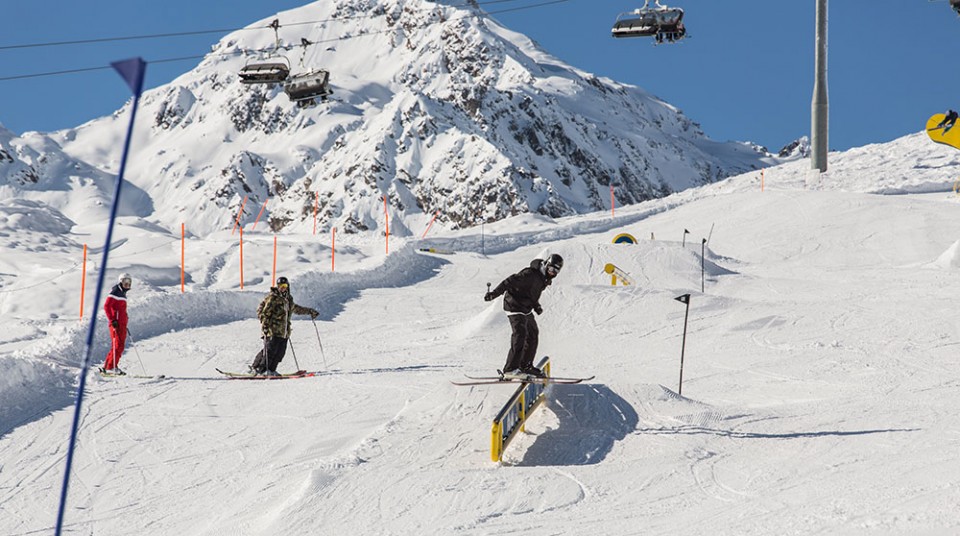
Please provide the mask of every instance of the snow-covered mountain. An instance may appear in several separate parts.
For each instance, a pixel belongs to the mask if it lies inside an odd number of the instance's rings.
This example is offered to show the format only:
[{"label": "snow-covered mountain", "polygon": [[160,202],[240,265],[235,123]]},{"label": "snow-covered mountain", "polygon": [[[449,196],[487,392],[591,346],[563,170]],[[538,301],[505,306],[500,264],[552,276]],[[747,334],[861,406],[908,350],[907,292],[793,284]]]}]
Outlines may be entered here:
[{"label": "snow-covered mountain", "polygon": [[[186,220],[192,233],[203,234],[226,226],[248,196],[243,216],[251,222],[265,202],[273,230],[312,228],[315,202],[322,229],[334,226],[348,232],[382,228],[384,216],[383,196],[388,198],[391,234],[408,234],[438,212],[437,225],[456,229],[529,211],[555,217],[608,209],[612,181],[618,206],[640,202],[766,165],[774,159],[748,143],[715,143],[676,108],[638,88],[582,72],[549,55],[530,40],[479,14],[479,9],[423,0],[337,0],[317,2],[279,14],[281,42],[294,71],[320,67],[330,71],[334,94],[330,101],[304,110],[291,103],[281,89],[239,84],[238,70],[259,56],[242,51],[271,49],[274,37],[266,19],[224,37],[197,67],[168,84],[147,92],[142,100],[127,178],[146,193],[154,208],[151,220],[169,227]],[[129,108],[51,136],[69,155],[109,173],[115,173]],[[302,48],[302,38],[314,44]]]},{"label": "snow-covered mountain", "polygon": [[[16,200],[30,200],[50,211],[55,212],[72,219],[84,219],[101,220],[108,215],[115,187],[116,176],[98,169],[65,153],[58,144],[45,135],[33,132],[18,137],[0,124],[0,204]],[[119,211],[120,216],[148,217],[153,211],[151,203],[144,201],[146,194],[128,183]]]}]

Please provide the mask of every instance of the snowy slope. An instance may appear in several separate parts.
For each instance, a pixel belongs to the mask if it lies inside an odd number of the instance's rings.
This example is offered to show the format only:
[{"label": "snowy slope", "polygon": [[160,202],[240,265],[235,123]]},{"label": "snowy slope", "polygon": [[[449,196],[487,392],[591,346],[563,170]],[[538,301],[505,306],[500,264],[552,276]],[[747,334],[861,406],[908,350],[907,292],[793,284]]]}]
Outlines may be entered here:
[{"label": "snowy slope", "polygon": [[[241,85],[236,72],[258,56],[239,53],[273,47],[273,31],[263,29],[269,18],[223,38],[197,67],[168,84],[149,91],[143,97],[128,179],[147,193],[155,208],[151,220],[163,225],[186,220],[191,232],[202,235],[222,228],[248,197],[243,218],[251,222],[268,199],[266,215],[273,229],[312,230],[314,203],[318,203],[321,229],[337,227],[344,233],[383,228],[383,196],[387,197],[395,235],[411,235],[438,212],[437,225],[454,230],[529,212],[558,217],[606,209],[610,206],[609,184],[613,181],[618,206],[635,203],[760,167],[775,159],[746,143],[713,142],[679,110],[642,90],[577,70],[544,52],[526,37],[504,28],[460,2],[338,0],[314,3],[278,14],[286,56],[296,71],[319,67],[329,70],[335,93],[330,101],[305,110],[293,105],[281,89]],[[127,127],[125,109],[113,115],[50,136],[68,153],[105,171],[117,172],[117,141]],[[301,48],[301,38],[316,44]]]},{"label": "snowy slope", "polygon": [[[46,211],[58,213],[72,220],[82,220],[101,221],[108,217],[116,180],[115,176],[97,169],[66,154],[59,145],[46,136],[34,131],[18,137],[0,124],[0,202],[7,204],[28,200]],[[122,216],[147,216],[153,212],[151,204],[144,201],[145,194],[127,182],[127,195],[123,197],[124,202],[119,208],[118,214]]]},{"label": "snowy slope", "polygon": [[[321,310],[316,329],[309,319],[295,321],[293,346],[280,369],[319,370],[315,378],[271,383],[224,381],[213,368],[242,369],[258,348],[253,310],[270,278],[270,236],[250,232],[247,287],[238,289],[235,241],[227,232],[192,238],[191,291],[181,296],[166,249],[179,244],[167,232],[124,219],[115,269],[130,269],[138,280],[130,299],[135,347],[123,357],[129,371],[167,374],[167,379],[89,379],[67,515],[69,532],[121,534],[311,534],[348,531],[363,534],[896,534],[952,534],[960,529],[955,513],[960,491],[956,454],[960,329],[952,297],[960,291],[956,260],[960,226],[952,180],[960,170],[955,155],[916,136],[831,155],[831,172],[813,180],[802,162],[766,169],[763,193],[756,172],[623,209],[560,219],[524,214],[476,229],[435,232],[427,242],[391,240],[389,256],[378,233],[361,233],[337,242],[337,270],[331,273],[329,244],[304,233],[283,235],[280,272],[292,275],[296,302]],[[49,533],[54,521],[71,413],[68,405],[84,333],[60,280],[10,294],[24,318],[26,301],[63,312],[61,319],[20,321],[6,311],[0,414],[0,534]],[[498,465],[489,461],[490,421],[513,389],[509,387],[456,388],[448,380],[502,366],[510,331],[498,302],[482,302],[487,283],[498,281],[549,251],[565,256],[566,268],[543,296],[540,354],[553,356],[555,374],[597,374],[587,385],[556,386]],[[692,293],[681,397],[678,382],[684,306],[673,298]],[[609,261],[630,273],[638,285],[613,288],[602,268]],[[46,252],[28,251],[10,261],[18,273]],[[612,245],[611,238],[622,231],[641,239],[637,245]],[[706,237],[705,292],[701,293],[700,240]],[[415,251],[426,244],[458,252],[441,256]],[[94,356],[107,351],[101,335]],[[66,243],[51,250],[66,257]]]}]

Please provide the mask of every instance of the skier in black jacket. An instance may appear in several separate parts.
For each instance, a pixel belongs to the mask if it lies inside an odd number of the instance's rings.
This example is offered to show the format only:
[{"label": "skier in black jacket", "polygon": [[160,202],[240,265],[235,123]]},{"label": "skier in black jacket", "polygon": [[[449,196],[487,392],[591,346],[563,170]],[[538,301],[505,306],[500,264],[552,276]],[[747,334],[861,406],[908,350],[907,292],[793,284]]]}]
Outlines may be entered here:
[{"label": "skier in black jacket", "polygon": [[543,377],[543,373],[533,365],[538,343],[539,330],[533,313],[542,314],[543,310],[539,302],[541,294],[559,272],[563,265],[563,258],[557,254],[551,254],[546,260],[536,259],[531,262],[530,266],[507,278],[491,291],[486,292],[484,301],[490,301],[504,294],[503,307],[507,313],[512,329],[511,344],[507,359],[501,374],[503,378],[522,379],[527,375]]},{"label": "skier in black jacket", "polygon": [[935,129],[944,128],[943,134],[945,134],[955,125],[957,121],[960,116],[957,112],[949,108],[943,120],[935,127]]}]

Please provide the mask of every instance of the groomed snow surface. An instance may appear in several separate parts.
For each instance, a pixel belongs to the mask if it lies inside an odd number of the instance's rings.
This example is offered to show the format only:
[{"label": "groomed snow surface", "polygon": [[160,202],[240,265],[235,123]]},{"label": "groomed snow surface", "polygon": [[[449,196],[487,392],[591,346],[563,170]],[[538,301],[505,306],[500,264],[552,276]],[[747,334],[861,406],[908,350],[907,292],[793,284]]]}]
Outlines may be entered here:
[{"label": "groomed snow surface", "polygon": [[[316,370],[316,378],[265,382],[225,380],[214,369],[244,370],[259,346],[255,306],[269,286],[273,236],[246,230],[244,290],[239,287],[237,243],[228,233],[188,240],[188,292],[179,292],[179,233],[170,234],[129,217],[119,228],[108,283],[122,270],[135,274],[130,299],[132,344],[120,363],[131,373],[165,374],[165,379],[89,377],[66,513],[66,533],[124,535],[344,534],[610,534],[759,535],[780,534],[948,534],[960,532],[960,416],[960,325],[957,314],[960,220],[949,178],[913,186],[913,195],[864,194],[877,171],[846,173],[851,192],[792,179],[788,168],[769,171],[763,193],[756,174],[616,211],[556,221],[527,215],[459,233],[436,232],[425,242],[392,238],[388,256],[381,235],[338,236],[335,272],[330,271],[329,237],[281,235],[277,275],[289,275],[296,302],[322,311],[317,322],[298,318],[282,371]],[[55,523],[86,323],[78,321],[78,244],[104,236],[94,225],[3,260],[3,318],[0,388],[0,534],[50,534]],[[454,387],[449,380],[502,367],[510,334],[500,301],[482,302],[487,282],[494,284],[550,251],[564,255],[566,267],[542,298],[540,355],[551,355],[556,376],[597,375],[590,383],[553,387],[498,465],[490,460],[490,422],[514,389],[510,386]],[[682,396],[678,383],[685,306],[674,298],[691,293]],[[610,261],[631,275],[637,285],[613,287],[602,268]],[[99,363],[107,348],[102,315],[93,359]],[[2,240],[9,241],[26,230],[8,217]],[[635,235],[637,245],[610,244],[621,231]],[[701,244],[707,238],[704,289],[701,293]],[[457,252],[447,256],[416,251],[428,245]]]}]

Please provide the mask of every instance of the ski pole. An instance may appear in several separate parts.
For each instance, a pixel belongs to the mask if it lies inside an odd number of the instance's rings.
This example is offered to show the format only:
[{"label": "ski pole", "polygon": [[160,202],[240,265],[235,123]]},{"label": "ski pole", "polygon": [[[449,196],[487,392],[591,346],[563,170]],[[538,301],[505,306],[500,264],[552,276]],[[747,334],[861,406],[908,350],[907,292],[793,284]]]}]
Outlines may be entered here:
[{"label": "ski pole", "polygon": [[289,340],[288,341],[292,354],[293,355],[296,367],[296,370],[299,371],[301,370],[298,363],[295,351],[293,345],[292,340],[287,339]]},{"label": "ski pole", "polygon": [[312,319],[314,325],[318,340],[318,343],[321,351],[321,355],[323,359],[324,363],[324,368],[326,371],[327,367],[327,364],[325,360],[325,355],[323,350],[322,343],[319,333],[319,332],[315,319]]},{"label": "ski pole", "polygon": [[140,362],[144,375],[148,375],[146,371],[139,353],[134,343],[132,334],[128,328],[127,333],[130,338],[130,344],[138,358],[139,363]]},{"label": "ski pole", "polygon": [[[268,337],[265,333],[262,337],[263,341],[262,360],[264,371],[269,370],[273,370],[269,368],[268,349]],[[255,359],[253,372],[256,374],[258,370],[256,366],[257,360]]]}]

